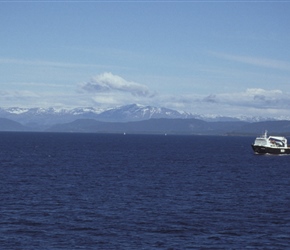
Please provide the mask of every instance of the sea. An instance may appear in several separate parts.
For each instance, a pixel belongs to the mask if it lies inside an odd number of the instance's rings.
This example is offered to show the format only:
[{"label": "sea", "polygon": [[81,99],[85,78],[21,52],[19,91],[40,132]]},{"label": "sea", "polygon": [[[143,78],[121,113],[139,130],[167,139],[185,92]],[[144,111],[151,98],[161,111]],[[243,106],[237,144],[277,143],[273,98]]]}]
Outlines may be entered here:
[{"label": "sea", "polygon": [[25,133],[1,132],[0,137],[0,249],[6,250],[53,249],[154,249],[290,249],[290,156],[255,155],[250,147],[255,137],[176,135],[152,135],[61,133]]}]

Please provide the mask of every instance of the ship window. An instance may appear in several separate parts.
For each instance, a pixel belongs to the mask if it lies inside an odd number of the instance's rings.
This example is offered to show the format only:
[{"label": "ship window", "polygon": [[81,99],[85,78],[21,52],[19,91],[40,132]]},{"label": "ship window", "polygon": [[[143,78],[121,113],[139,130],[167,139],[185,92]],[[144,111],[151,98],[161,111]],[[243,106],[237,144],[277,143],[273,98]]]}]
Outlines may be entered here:
[{"label": "ship window", "polygon": [[256,145],[266,145],[267,143],[265,139],[256,139],[255,142]]}]

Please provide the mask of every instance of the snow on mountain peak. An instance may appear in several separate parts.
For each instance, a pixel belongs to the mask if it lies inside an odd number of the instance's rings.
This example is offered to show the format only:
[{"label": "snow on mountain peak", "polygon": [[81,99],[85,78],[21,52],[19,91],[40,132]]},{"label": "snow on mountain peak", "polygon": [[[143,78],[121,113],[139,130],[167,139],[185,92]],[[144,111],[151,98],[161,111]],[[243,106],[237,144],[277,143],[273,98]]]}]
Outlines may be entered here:
[{"label": "snow on mountain peak", "polygon": [[0,117],[14,120],[23,124],[34,124],[44,126],[48,126],[53,124],[70,122],[79,119],[93,119],[101,121],[120,122],[137,121],[155,118],[177,118],[184,119],[193,118],[208,121],[240,121],[253,122],[271,120],[290,120],[290,117],[285,117],[273,118],[241,116],[229,117],[217,115],[206,115],[192,114],[187,112],[170,109],[162,107],[147,106],[139,104],[131,104],[114,108],[106,109],[95,107],[86,107],[72,108],[70,109],[61,107],[39,108],[22,108],[18,107],[4,108],[0,108]]},{"label": "snow on mountain peak", "polygon": [[21,114],[25,113],[29,111],[29,109],[16,107],[10,107],[12,108],[8,108],[7,111],[8,112],[12,114],[18,115]]}]

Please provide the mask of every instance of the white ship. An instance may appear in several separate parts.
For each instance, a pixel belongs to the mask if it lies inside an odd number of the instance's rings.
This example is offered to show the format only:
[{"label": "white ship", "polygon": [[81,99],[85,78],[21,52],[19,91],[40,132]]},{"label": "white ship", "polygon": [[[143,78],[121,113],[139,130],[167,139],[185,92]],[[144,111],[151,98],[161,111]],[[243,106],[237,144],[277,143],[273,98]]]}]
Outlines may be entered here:
[{"label": "white ship", "polygon": [[287,140],[285,137],[279,136],[267,136],[267,131],[265,131],[265,133],[261,136],[256,138],[254,144],[253,142],[252,147],[253,149],[256,154],[290,154],[290,148],[287,144]]}]

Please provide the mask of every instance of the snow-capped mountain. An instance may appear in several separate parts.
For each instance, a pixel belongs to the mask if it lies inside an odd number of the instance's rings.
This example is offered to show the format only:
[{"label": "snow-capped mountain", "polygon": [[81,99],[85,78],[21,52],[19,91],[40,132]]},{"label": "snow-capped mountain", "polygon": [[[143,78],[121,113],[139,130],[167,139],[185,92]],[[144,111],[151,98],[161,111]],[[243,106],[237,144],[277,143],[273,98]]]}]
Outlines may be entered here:
[{"label": "snow-capped mountain", "polygon": [[161,108],[151,106],[147,106],[136,104],[130,104],[132,105],[127,105],[111,109],[110,109],[99,114],[98,119],[104,121],[136,121],[145,120],[153,118],[191,118],[194,117],[190,114],[185,112],[181,112],[174,110],[166,108],[161,107]]},{"label": "snow-capped mountain", "polygon": [[[183,119],[192,118],[198,119],[209,122],[222,121],[241,121],[252,122],[274,120],[278,119],[274,119],[259,117],[248,117],[244,116],[238,117],[229,117],[214,115],[201,115],[178,111],[166,108],[160,107],[147,106],[136,104],[132,104],[105,110],[93,107],[84,107],[71,109],[57,108],[22,108],[18,107],[4,108],[0,108],[0,118],[10,119],[20,123],[33,129],[44,129],[52,125],[71,122],[80,119],[94,119],[99,121],[112,122],[123,122],[147,120],[151,118],[166,118],[174,119],[179,118]],[[290,118],[284,118],[284,120],[290,120]]]},{"label": "snow-capped mountain", "polygon": [[21,123],[32,128],[44,128],[53,125],[53,124],[69,122],[79,119],[84,118],[95,119],[103,110],[91,107],[85,108],[66,109],[60,108],[26,108],[12,107],[10,108],[0,108],[0,117],[10,119]]},{"label": "snow-capped mountain", "polygon": [[17,107],[5,108],[0,108],[0,117],[10,119],[21,123],[27,126],[35,128],[40,126],[43,128],[56,124],[61,123],[71,122],[77,119],[92,119],[109,122],[122,122],[146,120],[152,118],[194,118],[190,113],[182,112],[165,108],[159,108],[151,106],[145,106],[137,104],[132,104],[105,110],[91,107],[70,109],[56,108],[21,108]]}]

